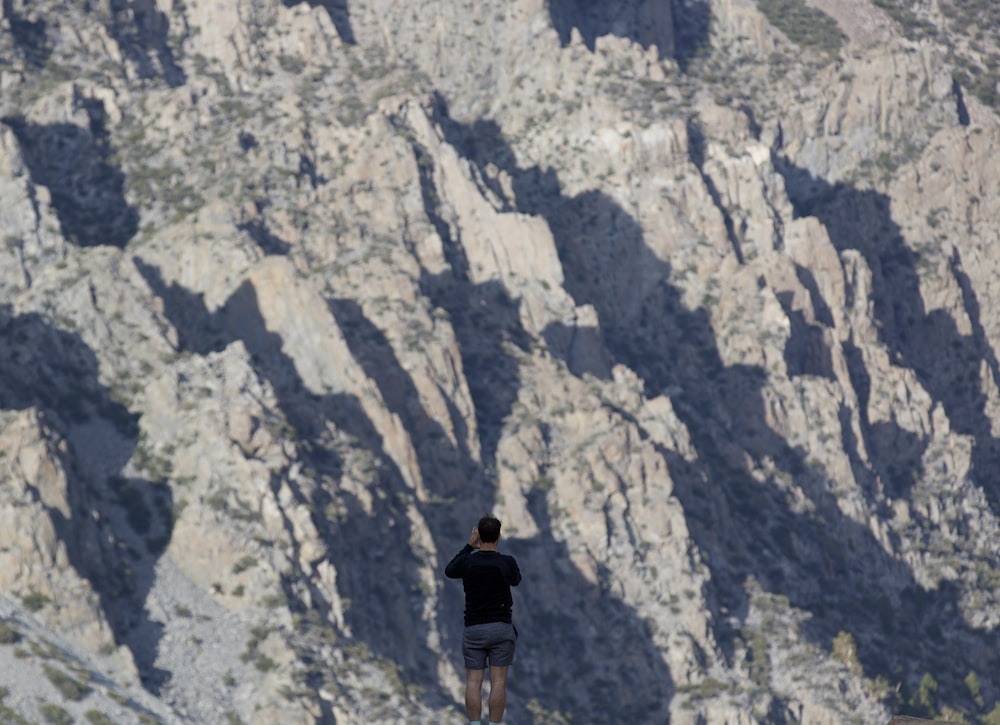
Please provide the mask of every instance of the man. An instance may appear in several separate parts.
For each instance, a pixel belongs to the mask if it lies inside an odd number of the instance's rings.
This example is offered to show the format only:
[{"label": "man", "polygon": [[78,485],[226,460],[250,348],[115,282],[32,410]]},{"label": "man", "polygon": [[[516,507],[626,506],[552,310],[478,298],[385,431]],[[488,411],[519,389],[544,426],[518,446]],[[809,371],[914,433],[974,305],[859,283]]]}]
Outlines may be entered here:
[{"label": "man", "polygon": [[468,542],[446,567],[446,577],[462,579],[465,595],[464,631],[462,645],[467,675],[465,702],[470,725],[479,725],[481,721],[484,672],[488,664],[490,673],[489,715],[491,725],[500,725],[506,703],[506,679],[508,667],[513,663],[517,633],[512,621],[512,600],[510,587],[520,584],[521,576],[516,560],[497,551],[502,523],[493,515],[482,517],[471,533]]}]

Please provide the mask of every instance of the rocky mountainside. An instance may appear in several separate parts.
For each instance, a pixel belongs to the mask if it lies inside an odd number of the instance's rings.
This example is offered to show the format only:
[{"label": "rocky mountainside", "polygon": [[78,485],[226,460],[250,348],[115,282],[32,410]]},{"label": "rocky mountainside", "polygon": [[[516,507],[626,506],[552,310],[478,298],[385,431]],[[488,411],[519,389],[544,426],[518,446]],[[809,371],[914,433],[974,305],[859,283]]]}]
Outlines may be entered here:
[{"label": "rocky mountainside", "polygon": [[492,509],[505,521],[502,549],[517,556],[525,578],[514,598],[520,651],[508,685],[510,723],[880,724],[896,713],[1000,724],[1000,327],[998,31],[987,3],[910,0],[442,0],[428,4],[380,0],[2,0],[0,34],[0,713],[7,722],[335,724],[462,721],[461,587],[442,573],[479,515]]}]

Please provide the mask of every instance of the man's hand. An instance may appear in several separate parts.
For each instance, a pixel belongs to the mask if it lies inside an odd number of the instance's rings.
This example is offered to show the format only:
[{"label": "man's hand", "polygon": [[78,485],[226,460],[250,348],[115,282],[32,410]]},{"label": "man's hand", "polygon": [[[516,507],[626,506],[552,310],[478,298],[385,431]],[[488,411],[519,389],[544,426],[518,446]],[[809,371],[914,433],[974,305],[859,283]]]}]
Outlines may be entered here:
[{"label": "man's hand", "polygon": [[474,527],[469,537],[468,545],[476,549],[480,548],[480,536],[478,531],[478,527]]}]

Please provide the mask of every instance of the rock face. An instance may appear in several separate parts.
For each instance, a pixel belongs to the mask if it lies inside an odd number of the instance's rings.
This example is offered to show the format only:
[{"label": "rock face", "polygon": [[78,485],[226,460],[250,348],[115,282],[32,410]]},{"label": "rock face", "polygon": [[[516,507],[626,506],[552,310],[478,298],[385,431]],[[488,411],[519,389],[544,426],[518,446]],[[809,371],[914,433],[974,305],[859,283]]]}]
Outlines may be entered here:
[{"label": "rock face", "polygon": [[[520,646],[507,697],[510,722],[882,723],[895,713],[993,723],[1000,691],[1000,579],[997,575],[1000,441],[998,119],[981,76],[969,93],[947,45],[961,34],[944,4],[919,14],[901,2],[794,3],[780,20],[764,0],[391,2],[387,0],[138,0],[82,3],[7,0],[0,14],[0,709],[10,721],[332,723],[461,719],[461,588],[442,572],[484,510],[504,519],[502,549],[517,556],[526,579],[514,596]],[[913,17],[942,33],[914,41]],[[986,37],[954,46],[987,57]]]}]

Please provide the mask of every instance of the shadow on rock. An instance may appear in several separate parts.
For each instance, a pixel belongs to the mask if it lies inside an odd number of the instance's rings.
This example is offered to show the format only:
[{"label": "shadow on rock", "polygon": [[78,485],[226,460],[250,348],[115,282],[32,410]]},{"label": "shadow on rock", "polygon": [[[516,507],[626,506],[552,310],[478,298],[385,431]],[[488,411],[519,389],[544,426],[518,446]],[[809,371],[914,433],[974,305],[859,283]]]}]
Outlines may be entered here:
[{"label": "shadow on rock", "polygon": [[19,118],[7,118],[0,120],[12,130],[18,141],[33,183],[47,187],[64,236],[70,241],[84,247],[107,245],[123,248],[138,230],[138,211],[129,205],[124,196],[124,173],[110,164],[110,152],[103,123],[103,106],[81,101],[90,118],[90,127],[86,128],[70,123],[34,124]]},{"label": "shadow on rock", "polygon": [[[393,460],[384,452],[384,443],[357,397],[345,393],[318,395],[307,389],[292,358],[284,352],[282,336],[267,329],[253,284],[245,281],[217,312],[208,312],[202,297],[174,283],[166,284],[157,268],[136,259],[137,267],[155,294],[164,301],[164,314],[177,330],[181,349],[205,356],[240,340],[250,355],[256,373],[272,387],[278,402],[277,416],[291,425],[299,456],[308,473],[308,482],[298,482],[289,476],[272,483],[276,497],[281,484],[290,488],[296,504],[310,509],[312,522],[327,548],[336,571],[339,596],[354,603],[343,614],[353,642],[366,645],[355,654],[398,666],[406,682],[421,685],[429,701],[448,702],[448,695],[438,689],[434,668],[426,665],[437,658],[428,648],[428,626],[420,617],[424,597],[418,555],[411,547],[414,533],[407,513],[413,494]],[[315,564],[302,569],[284,584],[291,610],[300,614],[314,610],[327,622],[332,616],[323,593],[311,590],[308,604],[297,588],[318,580]],[[346,327],[368,331],[368,325],[347,302],[332,303],[332,310],[354,321]],[[372,455],[365,471],[344,471],[345,459],[361,448]],[[342,486],[344,476],[359,475],[366,495],[351,493]],[[319,690],[328,671],[311,670],[305,683]],[[291,542],[299,541],[292,521],[285,519]],[[331,705],[323,700],[324,717],[333,720]]]},{"label": "shadow on rock", "polygon": [[328,14],[342,42],[349,45],[353,45],[357,43],[350,18],[349,5],[349,0],[282,0],[286,7],[292,7],[306,1],[310,7],[322,7]]},{"label": "shadow on rock", "polygon": [[[763,395],[768,373],[760,367],[724,364],[707,309],[689,309],[670,280],[670,266],[647,247],[640,226],[610,198],[595,190],[567,198],[551,170],[518,167],[500,131],[491,121],[457,124],[440,105],[435,119],[449,141],[488,178],[491,165],[509,174],[518,211],[547,219],[563,266],[566,288],[577,303],[595,308],[611,359],[632,369],[643,379],[648,397],[668,394],[698,453],[694,462],[662,449],[692,536],[709,563],[713,582],[708,594],[717,640],[727,656],[740,649],[766,663],[766,651],[757,651],[745,625],[750,606],[747,584],[752,580],[812,615],[802,626],[803,633],[826,650],[840,631],[853,633],[865,675],[902,683],[902,697],[931,671],[954,703],[965,701],[963,678],[970,672],[995,671],[997,636],[967,627],[959,614],[958,592],[949,585],[928,592],[914,578],[907,564],[887,554],[867,528],[842,514],[826,472],[801,449],[791,446],[768,426]],[[935,315],[921,315],[913,294],[912,260],[899,248],[886,250],[887,262],[896,265],[894,284],[884,283],[878,307],[891,330],[898,318],[907,321],[910,342],[891,343],[924,376],[928,376],[929,354],[916,348],[931,330],[944,335],[951,366],[968,375],[985,358],[992,366],[992,358],[973,340],[948,334],[952,325]],[[804,374],[826,371],[831,354],[814,329],[794,325],[786,354],[799,361]],[[882,437],[877,466],[913,464],[922,445],[896,427],[864,433]],[[792,480],[812,501],[808,512],[791,509],[782,480]],[[977,400],[954,417],[982,434],[984,421]],[[945,377],[931,378],[930,387],[944,397],[946,407],[962,407],[961,391],[946,392]],[[869,491],[874,473],[855,464],[860,486]],[[860,226],[871,223],[868,206],[851,217]],[[773,722],[785,722],[784,705],[776,701]],[[844,243],[851,233],[834,228],[830,235]],[[771,467],[776,472],[761,481],[760,471]],[[822,325],[824,306],[817,307]]]},{"label": "shadow on rock", "polygon": [[630,0],[611,3],[600,0],[549,0],[548,7],[550,17],[563,46],[569,45],[573,28],[579,32],[588,49],[594,52],[597,38],[607,35],[613,35],[629,39],[647,49],[656,47],[660,59],[674,57],[683,69],[708,42],[710,11],[708,3],[703,0]]},{"label": "shadow on rock", "polygon": [[[888,348],[893,364],[912,369],[925,390],[942,405],[955,432],[974,438],[972,475],[987,494],[994,512],[1000,511],[1000,441],[993,434],[981,378],[988,375],[993,385],[1000,384],[1000,365],[984,330],[980,304],[962,265],[960,253],[956,247],[948,260],[950,269],[962,292],[965,310],[972,327],[970,333],[960,333],[958,323],[944,310],[926,310],[917,269],[921,255],[910,248],[892,217],[889,197],[870,190],[858,190],[841,183],[831,184],[779,158],[778,170],[784,175],[796,215],[817,217],[826,228],[832,244],[840,251],[852,249],[861,253],[872,274],[871,295],[881,342]],[[906,497],[922,467],[921,459],[928,442],[904,431],[889,435],[884,432],[870,436],[877,447],[871,458],[884,467],[878,472],[893,497]],[[866,393],[871,388],[858,353],[854,354],[850,368],[857,389]],[[860,407],[868,430],[875,427],[866,419],[867,398]],[[911,439],[909,445],[900,445],[900,437]]]},{"label": "shadow on rock", "polygon": [[51,322],[36,314],[12,316],[8,308],[0,308],[0,409],[36,408],[45,424],[68,442],[65,458],[70,516],[54,508],[48,510],[73,568],[93,586],[117,643],[129,646],[145,685],[155,693],[171,674],[154,666],[162,625],[150,619],[144,602],[153,582],[156,561],[169,542],[172,530],[172,497],[166,481],[125,476],[123,470],[136,450],[138,439],[137,418],[99,381],[97,360],[92,350],[76,335],[54,327]]},{"label": "shadow on rock", "polygon": [[[538,489],[529,495],[529,506],[541,533],[530,539],[505,538],[504,549],[518,558],[525,580],[515,592],[515,621],[521,633],[519,663],[508,684],[515,697],[508,700],[512,719],[531,719],[531,708],[539,708],[590,723],[615,723],[627,720],[665,720],[674,686],[663,658],[652,643],[646,625],[636,611],[613,593],[609,581],[591,581],[571,563],[566,544],[554,538],[547,496]],[[437,205],[443,196],[433,185],[433,160],[417,145],[414,150],[424,187],[425,212],[442,236],[451,272],[423,278],[422,287],[435,304],[447,310],[462,354],[464,371],[475,403],[484,470],[476,477],[486,481],[486,487],[469,485],[468,499],[491,504],[496,495],[492,482],[497,444],[521,385],[518,360],[510,353],[530,350],[531,338],[521,326],[518,305],[498,280],[473,285],[468,276],[468,264],[461,238],[454,238]],[[496,144],[498,129],[487,121],[465,127],[450,119],[441,99],[434,120],[445,129],[446,140],[465,154],[473,153],[484,165],[498,156],[497,164],[510,169],[513,155],[508,147]],[[459,503],[466,519],[462,528],[441,529],[439,548],[445,555],[439,571],[464,542],[469,527],[482,512]],[[461,587],[455,584],[445,591],[454,603],[446,608],[451,654],[460,669]],[[564,210],[568,219],[588,208],[612,224],[627,222],[627,215],[595,195],[579,199],[576,208]],[[531,182],[515,174],[515,183],[535,183],[549,193],[560,194],[555,174],[532,171]],[[549,338],[572,339],[572,333],[552,328],[543,334]],[[534,210],[533,196],[516,196]],[[607,259],[624,250],[604,250]],[[489,175],[483,172],[483,183],[491,183]]]},{"label": "shadow on rock", "polygon": [[179,87],[186,83],[186,75],[175,59],[170,40],[170,20],[167,15],[159,10],[155,0],[109,0],[110,17],[107,26],[109,34],[114,38],[123,54],[134,63],[140,78],[149,79],[161,75],[170,87]]},{"label": "shadow on rock", "polygon": [[8,19],[12,36],[16,46],[29,64],[36,69],[41,68],[45,65],[52,53],[52,45],[47,34],[47,24],[44,18],[32,20],[15,10],[13,0],[3,0],[2,6],[3,10],[2,17]]}]

